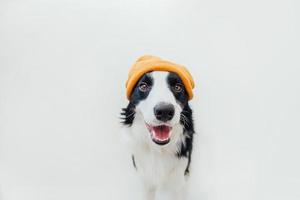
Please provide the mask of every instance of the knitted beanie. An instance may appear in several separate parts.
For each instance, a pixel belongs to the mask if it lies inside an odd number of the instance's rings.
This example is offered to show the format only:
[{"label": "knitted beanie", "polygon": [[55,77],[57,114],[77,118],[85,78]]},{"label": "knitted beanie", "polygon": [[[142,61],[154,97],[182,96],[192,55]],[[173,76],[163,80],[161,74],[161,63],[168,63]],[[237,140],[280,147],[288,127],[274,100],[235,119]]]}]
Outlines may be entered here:
[{"label": "knitted beanie", "polygon": [[194,88],[194,82],[192,77],[188,70],[183,66],[164,60],[158,57],[147,55],[146,55],[139,58],[138,59],[129,70],[128,78],[126,84],[126,94],[128,99],[130,99],[131,94],[136,84],[143,75],[148,72],[155,71],[164,71],[173,72],[175,73],[181,78],[187,92],[190,100],[193,98],[193,93],[192,89]]}]

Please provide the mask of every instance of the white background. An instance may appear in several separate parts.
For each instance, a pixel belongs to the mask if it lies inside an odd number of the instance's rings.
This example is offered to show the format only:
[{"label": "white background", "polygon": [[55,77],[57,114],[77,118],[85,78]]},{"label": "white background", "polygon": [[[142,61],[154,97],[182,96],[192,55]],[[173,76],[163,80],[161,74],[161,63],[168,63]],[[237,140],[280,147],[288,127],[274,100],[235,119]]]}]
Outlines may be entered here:
[{"label": "white background", "polygon": [[119,119],[120,108],[127,105],[124,86],[129,67],[139,55],[152,54],[186,65],[190,70],[196,82],[195,97],[191,103],[195,113],[196,134],[190,185],[190,200],[296,200],[300,200],[300,130],[299,126],[300,100],[300,38],[300,2],[296,0],[248,0],[206,0],[129,0],[110,1],[30,0],[0,0],[0,200],[95,200],[116,199],[141,200],[138,196],[140,189],[132,168],[130,156],[120,139],[122,135]]}]

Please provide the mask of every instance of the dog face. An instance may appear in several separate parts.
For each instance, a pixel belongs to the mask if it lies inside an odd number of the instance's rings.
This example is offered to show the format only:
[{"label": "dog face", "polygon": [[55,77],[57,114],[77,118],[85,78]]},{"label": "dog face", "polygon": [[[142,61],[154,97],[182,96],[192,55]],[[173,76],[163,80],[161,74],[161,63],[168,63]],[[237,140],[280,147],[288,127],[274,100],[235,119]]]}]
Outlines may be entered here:
[{"label": "dog face", "polygon": [[184,133],[183,129],[187,129],[192,126],[191,117],[191,111],[188,105],[188,95],[181,79],[176,73],[160,71],[155,71],[144,74],[137,83],[131,95],[129,105],[125,108],[121,114],[125,116],[123,123],[130,125],[134,129],[140,130],[137,136],[145,142],[153,142],[157,145],[166,145],[171,141],[176,142],[181,139]]}]

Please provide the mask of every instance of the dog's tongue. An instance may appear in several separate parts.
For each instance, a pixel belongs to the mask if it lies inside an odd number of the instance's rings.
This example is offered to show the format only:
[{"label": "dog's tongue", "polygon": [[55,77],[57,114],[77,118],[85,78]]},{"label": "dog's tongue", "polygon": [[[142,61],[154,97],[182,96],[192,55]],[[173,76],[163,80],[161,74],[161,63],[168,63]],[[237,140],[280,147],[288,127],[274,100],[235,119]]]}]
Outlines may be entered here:
[{"label": "dog's tongue", "polygon": [[170,135],[170,133],[171,127],[163,125],[161,126],[156,126],[152,127],[153,129],[153,133],[155,138],[160,140],[163,141],[169,139]]}]

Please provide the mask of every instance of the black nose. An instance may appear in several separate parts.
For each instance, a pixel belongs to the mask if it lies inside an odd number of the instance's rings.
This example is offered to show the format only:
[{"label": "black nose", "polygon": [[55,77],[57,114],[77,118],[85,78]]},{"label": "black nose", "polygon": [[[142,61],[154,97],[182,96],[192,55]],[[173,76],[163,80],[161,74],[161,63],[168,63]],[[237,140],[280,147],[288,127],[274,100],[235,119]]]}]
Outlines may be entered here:
[{"label": "black nose", "polygon": [[175,111],[175,109],[173,105],[168,103],[160,102],[162,103],[157,104],[154,108],[154,113],[157,119],[164,122],[171,120],[173,118]]}]

